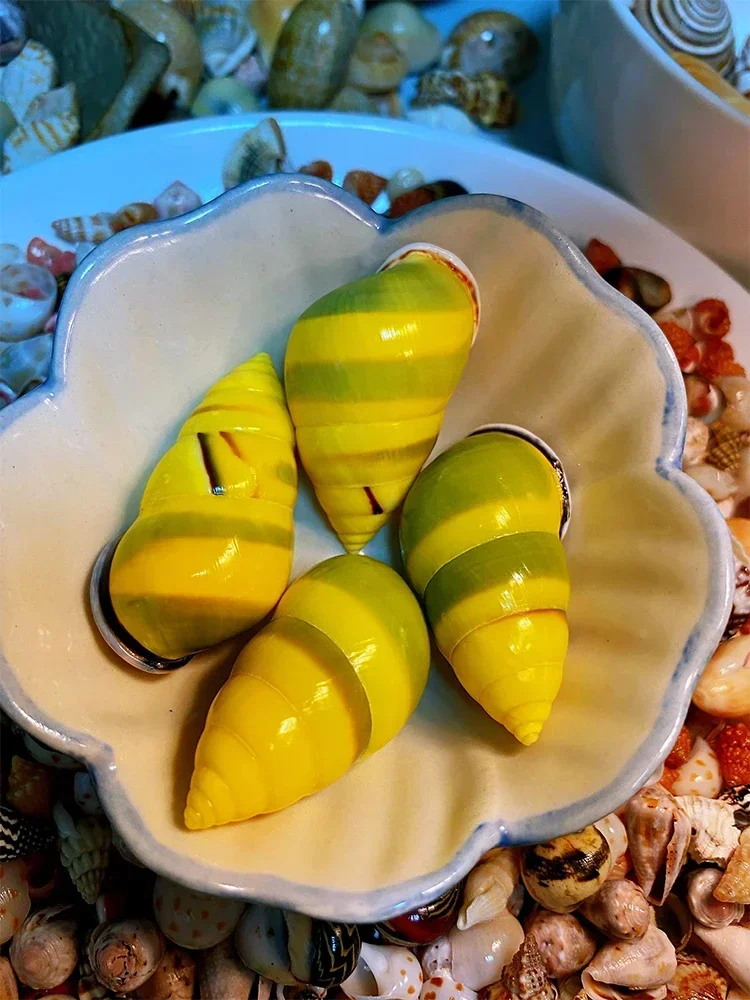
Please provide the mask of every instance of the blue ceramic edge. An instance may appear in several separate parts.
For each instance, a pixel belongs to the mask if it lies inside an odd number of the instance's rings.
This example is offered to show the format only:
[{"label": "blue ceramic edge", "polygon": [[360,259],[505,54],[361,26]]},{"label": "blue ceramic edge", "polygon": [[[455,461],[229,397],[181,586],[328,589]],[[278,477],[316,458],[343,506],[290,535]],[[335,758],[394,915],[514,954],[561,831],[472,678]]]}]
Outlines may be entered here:
[{"label": "blue ceramic edge", "polygon": [[535,815],[518,823],[505,823],[502,818],[479,825],[447,865],[411,880],[367,893],[350,893],[294,883],[274,876],[259,874],[237,878],[236,873],[190,861],[155,840],[119,783],[113,749],[86,733],[67,731],[41,713],[23,691],[0,649],[0,706],[25,729],[51,747],[80,759],[89,767],[106,812],[128,846],[148,867],[193,889],[243,899],[256,899],[324,918],[358,922],[380,921],[426,902],[447,889],[470,870],[484,851],[497,844],[516,845],[540,842],[595,821],[622,805],[645,781],[666,756],[684,720],[697,679],[720,640],[732,607],[734,567],[729,530],[715,502],[679,468],[686,434],[687,411],[681,372],[669,345],[653,319],[613,289],[595,272],[581,252],[538,211],[516,200],[493,195],[473,195],[436,202],[393,222],[379,216],[352,195],[315,178],[278,175],[250,182],[179,218],[150,223],[116,235],[90,253],[71,279],[58,321],[50,372],[47,381],[0,413],[0,435],[26,414],[64,390],[68,345],[74,318],[90,282],[98,279],[125,254],[145,241],[170,236],[175,230],[203,228],[213,216],[227,214],[241,201],[282,190],[324,198],[379,232],[393,231],[419,217],[444,215],[474,207],[516,217],[549,240],[576,276],[595,297],[636,326],[653,349],[666,388],[661,447],[655,471],[686,496],[698,516],[708,544],[710,588],[703,612],[688,638],[665,693],[659,715],[650,734],[614,780],[594,794],[567,807]]}]

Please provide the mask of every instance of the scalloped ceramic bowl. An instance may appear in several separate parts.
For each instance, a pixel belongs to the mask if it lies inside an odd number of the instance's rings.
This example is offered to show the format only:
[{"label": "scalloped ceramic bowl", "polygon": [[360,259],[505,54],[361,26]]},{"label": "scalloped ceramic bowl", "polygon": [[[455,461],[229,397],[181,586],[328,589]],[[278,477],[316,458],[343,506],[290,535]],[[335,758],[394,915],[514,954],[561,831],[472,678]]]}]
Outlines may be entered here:
[{"label": "scalloped ceramic bowl", "polygon": [[[726,528],[714,503],[678,469],[686,427],[681,373],[655,324],[597,277],[576,249],[532,208],[495,196],[448,199],[390,224],[342,191],[312,179],[276,177],[236,189],[188,216],[122,233],[91,254],[71,282],[60,317],[51,379],[0,415],[2,557],[0,563],[0,676],[3,706],[39,739],[88,763],[106,809],[127,844],[149,866],[195,888],[271,901],[321,916],[362,921],[385,917],[423,902],[458,880],[491,844],[541,841],[591,822],[624,802],[664,757],[685,714],[693,686],[722,632],[729,608],[733,572]],[[539,743],[524,749],[465,695],[444,663],[434,662],[428,688],[415,715],[397,738],[330,788],[278,814],[202,833],[187,832],[180,823],[192,756],[209,703],[227,674],[237,643],[197,657],[177,673],[156,679],[119,664],[93,630],[86,600],[89,573],[100,547],[132,521],[146,476],[192,407],[214,380],[255,351],[269,350],[280,371],[288,332],[299,313],[322,293],[375,269],[401,244],[433,241],[463,258],[479,282],[484,315],[467,369],[448,410],[438,452],[484,423],[509,422],[531,429],[558,451],[570,480],[574,511],[565,542],[572,576],[571,646],[562,690]],[[298,504],[295,574],[342,550],[304,487]],[[396,551],[394,528],[386,527],[365,551],[391,562]]]}]

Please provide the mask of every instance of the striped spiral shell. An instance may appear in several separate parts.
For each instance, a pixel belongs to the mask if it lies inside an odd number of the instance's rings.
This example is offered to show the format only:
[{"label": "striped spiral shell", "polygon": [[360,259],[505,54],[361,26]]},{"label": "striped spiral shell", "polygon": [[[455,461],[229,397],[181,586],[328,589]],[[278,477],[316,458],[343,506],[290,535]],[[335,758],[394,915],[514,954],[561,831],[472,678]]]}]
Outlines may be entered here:
[{"label": "striped spiral shell", "polygon": [[735,61],[735,42],[730,11],[726,0],[635,0],[633,11],[638,20],[663,48],[696,57],[705,61],[724,77],[731,78]]},{"label": "striped spiral shell", "polygon": [[429,664],[429,639],[419,606],[403,580],[388,566],[364,556],[344,555],[322,562],[292,584],[279,603],[272,619],[242,650],[227,681],[212,704],[197,750],[185,815],[187,828],[202,829],[281,809],[337,780],[362,756],[380,749],[402,728],[415,708],[425,686]]},{"label": "striped spiral shell", "polygon": [[116,546],[109,577],[109,592],[115,616],[124,629],[148,652],[173,661],[242,632],[262,619],[277,602],[288,582],[292,558],[293,512],[297,491],[294,436],[281,385],[267,354],[260,354],[236,368],[213,387],[184,424],[173,447],[160,459],[145,488],[138,517]]}]

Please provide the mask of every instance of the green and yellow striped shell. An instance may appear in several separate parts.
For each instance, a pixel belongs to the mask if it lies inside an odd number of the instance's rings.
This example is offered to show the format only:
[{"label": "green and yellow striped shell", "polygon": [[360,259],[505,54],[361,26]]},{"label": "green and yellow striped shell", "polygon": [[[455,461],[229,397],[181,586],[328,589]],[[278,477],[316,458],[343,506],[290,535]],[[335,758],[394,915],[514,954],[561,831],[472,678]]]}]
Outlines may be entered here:
[{"label": "green and yellow striped shell", "polygon": [[287,585],[292,564],[293,510],[298,489],[293,432],[281,384],[268,355],[260,354],[239,366],[214,386],[189,417],[169,451],[162,457],[147,482],[137,518],[116,546],[109,574],[109,597],[118,623],[147,653],[174,661],[242,632],[257,623],[275,606]]},{"label": "green and yellow striped shell", "polygon": [[412,245],[395,254],[378,273],[346,285],[322,297],[305,311],[291,332],[285,359],[285,382],[289,408],[295,426],[299,456],[313,484],[318,499],[346,550],[359,552],[400,504],[434,445],[442,425],[445,408],[460,379],[470,351],[478,317],[478,298],[474,282],[464,266],[448,253],[426,245]]},{"label": "green and yellow striped shell", "polygon": [[469,695],[526,746],[536,741],[560,687],[568,640],[567,610],[570,587],[566,559],[559,534],[567,503],[560,475],[543,451],[521,436],[494,430],[472,436],[452,446],[419,474],[404,503],[401,525],[401,547],[408,576],[422,600],[438,646]]}]

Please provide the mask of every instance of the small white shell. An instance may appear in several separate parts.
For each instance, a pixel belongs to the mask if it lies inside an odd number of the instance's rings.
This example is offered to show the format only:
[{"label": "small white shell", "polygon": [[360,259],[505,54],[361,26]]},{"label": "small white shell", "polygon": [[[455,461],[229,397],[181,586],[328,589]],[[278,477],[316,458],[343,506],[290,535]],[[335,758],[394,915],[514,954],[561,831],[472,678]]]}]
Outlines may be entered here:
[{"label": "small white shell", "polygon": [[687,466],[685,470],[715,501],[720,502],[726,500],[731,497],[735,489],[734,478],[729,472],[704,463]]},{"label": "small white shell", "polygon": [[678,965],[674,947],[666,935],[652,922],[644,936],[640,939],[628,941],[614,941],[604,945],[582,975],[583,987],[589,997],[602,997],[598,984],[626,987],[632,990],[643,990],[658,989],[664,986],[672,979]]},{"label": "small white shell", "polygon": [[33,264],[23,262],[15,264],[8,264],[0,270],[0,342],[15,342],[27,339],[41,332],[48,318],[53,312],[57,296],[57,286],[54,278],[48,270]]},{"label": "small white shell", "polygon": [[66,770],[75,770],[80,769],[81,765],[73,758],[61,752],[53,750],[43,745],[30,735],[24,732],[23,739],[25,747],[35,760],[50,767]]},{"label": "small white shell", "polygon": [[716,383],[723,393],[726,400],[726,404],[722,417],[723,423],[738,430],[750,430],[750,382],[747,378],[736,376],[724,376],[716,379]]},{"label": "small white shell", "polygon": [[[522,943],[524,936],[523,928],[515,917],[507,911],[492,920],[476,924],[465,932],[454,928],[445,939],[440,939],[426,949],[423,958],[424,975],[434,975],[436,968],[448,968],[453,979],[464,984],[477,991],[499,980],[503,969],[510,961]],[[440,954],[438,950],[446,940],[450,948],[449,962],[444,959],[436,965],[436,958]]]},{"label": "small white shell", "polygon": [[704,462],[706,456],[710,433],[709,428],[703,421],[696,417],[688,416],[685,447],[683,455],[683,467],[700,464]]},{"label": "small white shell", "polygon": [[388,181],[386,191],[388,198],[392,201],[404,193],[425,184],[425,177],[420,171],[412,167],[405,167],[398,170]]},{"label": "small white shell", "polygon": [[201,196],[177,179],[155,199],[153,203],[160,219],[172,218],[194,210],[202,204]]},{"label": "small white shell", "polygon": [[718,647],[708,664],[699,682],[693,695],[694,704],[708,714],[724,718],[739,718],[750,714],[750,635],[739,634]]},{"label": "small white shell", "polygon": [[55,60],[51,52],[38,42],[29,40],[20,54],[5,68],[0,85],[0,98],[9,108],[18,123],[23,122],[29,107],[34,99],[52,89],[57,79],[57,68]]},{"label": "small white shell", "polygon": [[514,889],[520,878],[520,853],[514,848],[495,848],[486,853],[468,876],[464,890],[463,903],[457,919],[457,925],[460,930],[466,930],[474,925],[497,917],[507,909],[509,900]]},{"label": "small white shell", "polygon": [[387,34],[407,59],[409,73],[421,73],[438,60],[441,50],[441,40],[439,30],[429,22],[415,5],[401,0],[390,0],[390,2],[377,4],[368,11],[363,20],[361,28],[361,34],[380,32]]},{"label": "small white shell", "polygon": [[77,921],[71,918],[72,907],[68,905],[48,907],[37,911],[28,918],[13,939],[10,948],[10,960],[18,979],[26,985],[36,990],[48,990],[58,986],[68,978],[77,966],[78,956],[76,935]]},{"label": "small white shell", "polygon": [[31,906],[28,886],[21,859],[0,864],[0,945],[3,945],[13,937],[27,917]]},{"label": "small white shell", "polygon": [[384,946],[363,944],[358,963],[354,973],[341,984],[341,990],[354,1000],[365,997],[390,998],[390,1000],[413,1000],[421,992],[423,976],[419,963],[415,957],[408,949],[398,946]]},{"label": "small white shell", "polygon": [[113,213],[102,212],[87,216],[77,216],[54,220],[51,224],[52,228],[60,239],[70,243],[77,244],[84,241],[98,244],[113,235],[116,230],[114,224],[115,217]]},{"label": "small white shell", "polygon": [[609,845],[612,856],[616,861],[626,852],[628,845],[628,840],[626,827],[620,818],[616,813],[611,813],[593,825],[603,834]]},{"label": "small white shell", "polygon": [[285,168],[287,153],[284,138],[280,127],[274,118],[267,118],[241,136],[231,148],[225,159],[222,173],[223,189],[227,190],[247,180],[270,174],[281,172]]},{"label": "small white shell", "polygon": [[695,935],[701,943],[721,964],[741,990],[750,992],[750,928],[736,924],[716,929],[707,928],[697,924],[694,929]]},{"label": "small white shell", "polygon": [[446,970],[441,970],[430,978],[425,980],[419,1000],[477,1000],[478,994],[462,983],[456,983]]},{"label": "small white shell", "polygon": [[160,876],[156,881],[153,896],[155,917],[163,933],[178,946],[190,949],[204,949],[216,945],[231,935],[237,926],[245,906],[243,902],[213,896],[188,889]]},{"label": "small white shell", "polygon": [[[715,897],[715,891],[726,875],[716,867],[698,869],[689,875],[686,895],[691,914],[701,925],[714,928],[726,926],[740,920],[744,914],[744,905],[740,902],[723,901]],[[732,854],[732,859],[737,856],[739,848]]]},{"label": "small white shell", "polygon": [[735,807],[730,803],[697,795],[676,796],[678,804],[688,816],[692,826],[692,833],[689,851],[691,857],[696,861],[717,864],[724,868],[738,844],[740,831],[734,824]]},{"label": "small white shell", "polygon": [[677,776],[672,787],[672,793],[676,796],[703,796],[710,799],[715,798],[720,793],[723,783],[720,766],[716,754],[707,742],[699,736],[694,742],[689,760],[677,770]]},{"label": "small white shell", "polygon": [[422,108],[412,108],[406,111],[404,117],[410,122],[436,128],[443,128],[463,135],[478,135],[483,134],[481,128],[477,125],[462,111],[458,108],[443,104]]},{"label": "small white shell", "polygon": [[104,812],[91,776],[87,771],[80,771],[74,775],[74,782],[73,787],[75,800],[80,809],[85,813],[92,816],[103,816]]},{"label": "small white shell", "polygon": [[108,822],[93,816],[75,821],[59,802],[54,807],[53,814],[60,836],[60,854],[62,863],[67,870],[71,879],[85,902],[91,905],[95,903],[101,889],[109,864],[111,833]]}]

